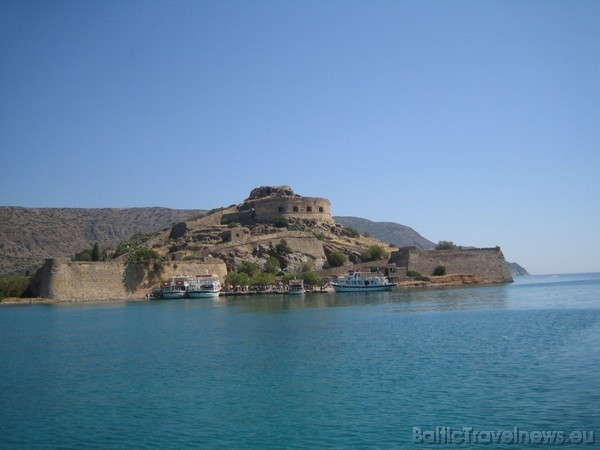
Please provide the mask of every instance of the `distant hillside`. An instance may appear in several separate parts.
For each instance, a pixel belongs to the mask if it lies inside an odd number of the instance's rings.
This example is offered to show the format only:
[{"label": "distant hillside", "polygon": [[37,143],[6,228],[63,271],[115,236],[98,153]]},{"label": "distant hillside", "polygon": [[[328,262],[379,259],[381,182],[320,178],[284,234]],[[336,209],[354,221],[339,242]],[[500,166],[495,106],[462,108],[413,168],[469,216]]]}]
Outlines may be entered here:
[{"label": "distant hillside", "polygon": [[435,244],[422,236],[410,227],[391,222],[375,222],[361,218],[346,216],[334,216],[335,222],[345,226],[354,228],[362,233],[366,232],[373,237],[383,242],[393,244],[399,247],[414,246],[420,249],[426,250],[435,248]]},{"label": "distant hillside", "polygon": [[148,233],[163,229],[174,223],[202,215],[206,210],[176,210],[156,207],[146,208],[129,208],[117,209],[113,208],[93,209],[0,207],[0,275],[33,273],[42,263],[45,258],[54,257],[69,257],[86,248],[90,248],[97,241],[101,247],[114,247],[120,242],[128,239],[136,233]]},{"label": "distant hillside", "polygon": [[528,271],[524,268],[518,264],[513,262],[507,262],[513,276],[520,276],[529,275]]}]

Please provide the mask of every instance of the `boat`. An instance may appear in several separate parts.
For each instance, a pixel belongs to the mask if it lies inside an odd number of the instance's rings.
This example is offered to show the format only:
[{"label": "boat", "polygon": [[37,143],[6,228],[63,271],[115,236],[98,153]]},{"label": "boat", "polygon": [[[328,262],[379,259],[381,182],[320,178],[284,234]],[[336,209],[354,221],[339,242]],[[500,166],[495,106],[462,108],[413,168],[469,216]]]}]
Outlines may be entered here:
[{"label": "boat", "polygon": [[162,298],[162,289],[158,288],[157,289],[153,289],[149,295],[148,293],[148,299],[151,300],[157,300]]},{"label": "boat", "polygon": [[288,294],[291,295],[301,295],[305,293],[304,285],[304,281],[301,279],[291,279],[290,281],[289,279],[288,290]]},{"label": "boat", "polygon": [[178,277],[173,277],[168,281],[164,282],[162,285],[162,299],[176,299],[185,297],[186,293],[186,288],[188,285],[188,278],[185,276],[176,276]]},{"label": "boat", "polygon": [[211,298],[218,297],[221,289],[221,284],[218,275],[212,274],[205,275],[198,275],[195,279],[188,282],[186,293],[189,298]]},{"label": "boat", "polygon": [[331,284],[336,292],[366,292],[389,291],[398,284],[391,282],[384,275],[379,272],[364,272],[357,270],[350,270],[346,276],[338,278],[338,282],[332,282]]}]

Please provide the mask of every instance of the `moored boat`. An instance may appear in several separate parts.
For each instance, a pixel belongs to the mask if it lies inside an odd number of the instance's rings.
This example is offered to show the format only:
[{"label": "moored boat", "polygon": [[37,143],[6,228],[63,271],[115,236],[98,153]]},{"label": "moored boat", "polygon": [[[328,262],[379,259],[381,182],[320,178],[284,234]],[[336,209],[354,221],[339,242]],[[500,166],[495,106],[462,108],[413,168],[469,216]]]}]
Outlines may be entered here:
[{"label": "moored boat", "polygon": [[301,295],[305,293],[304,285],[304,281],[301,279],[291,279],[290,281],[289,279],[288,290],[288,294],[291,295]]},{"label": "moored boat", "polygon": [[221,284],[218,275],[212,274],[208,274],[206,275],[199,275],[194,279],[189,281],[187,286],[186,293],[189,298],[211,298],[218,297],[221,289]]},{"label": "moored boat", "polygon": [[356,270],[350,270],[346,276],[338,278],[338,282],[332,282],[331,284],[336,292],[367,292],[388,291],[397,285],[389,281],[384,275],[379,272],[363,272]]},{"label": "moored boat", "polygon": [[157,300],[162,298],[162,289],[153,289],[149,295],[148,293],[148,299],[151,300]]},{"label": "moored boat", "polygon": [[167,299],[176,299],[185,297],[186,293],[186,289],[188,285],[188,280],[186,276],[176,276],[178,277],[173,277],[168,281],[164,282],[162,285],[162,298]]}]

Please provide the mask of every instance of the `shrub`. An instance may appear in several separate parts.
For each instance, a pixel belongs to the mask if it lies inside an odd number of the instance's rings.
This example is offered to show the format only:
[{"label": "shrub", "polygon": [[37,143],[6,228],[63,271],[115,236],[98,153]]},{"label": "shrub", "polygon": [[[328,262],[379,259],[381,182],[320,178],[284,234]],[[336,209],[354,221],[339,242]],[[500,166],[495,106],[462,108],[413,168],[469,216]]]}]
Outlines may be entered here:
[{"label": "shrub", "polygon": [[238,272],[247,274],[249,277],[253,277],[259,273],[260,273],[260,269],[258,265],[256,263],[248,261],[243,261],[240,265],[238,269]]},{"label": "shrub", "polygon": [[276,274],[281,270],[281,266],[279,261],[277,258],[273,257],[269,257],[265,264],[264,271],[268,273],[275,274]]},{"label": "shrub", "polygon": [[343,253],[340,251],[333,251],[327,255],[327,260],[329,264],[330,267],[339,267],[344,265],[347,264],[348,260],[347,256]]},{"label": "shrub", "polygon": [[262,272],[263,273],[259,273],[252,277],[251,282],[252,285],[271,285],[275,283],[275,277],[274,275],[270,273]]},{"label": "shrub", "polygon": [[451,241],[439,241],[435,248],[437,250],[451,250],[456,249],[459,247]]},{"label": "shrub", "polygon": [[432,274],[434,276],[441,276],[446,275],[446,267],[441,265],[438,265],[434,270]]},{"label": "shrub", "polygon": [[237,222],[229,222],[227,225],[228,228],[235,228],[240,226],[241,225]]},{"label": "shrub", "polygon": [[250,282],[250,278],[247,273],[241,272],[229,272],[225,278],[225,283],[229,285],[249,286]]},{"label": "shrub", "polygon": [[287,245],[287,241],[285,240],[281,240],[281,242],[275,246],[275,250],[278,255],[284,256],[293,253],[293,250]]},{"label": "shrub", "polygon": [[386,253],[384,249],[381,246],[375,245],[370,246],[361,253],[361,259],[364,261],[372,261],[379,260],[385,257]]},{"label": "shrub", "polygon": [[128,255],[127,260],[128,263],[136,263],[148,261],[155,261],[155,268],[162,270],[164,263],[164,258],[158,254],[155,250],[147,248],[142,247],[134,250]]},{"label": "shrub", "polygon": [[29,284],[30,278],[26,276],[8,276],[0,279],[0,299],[7,297],[23,297],[25,294]]},{"label": "shrub", "polygon": [[320,276],[316,273],[311,271],[307,272],[302,273],[302,278],[307,286],[320,286],[322,285],[322,281]]},{"label": "shrub", "polygon": [[360,237],[360,232],[354,228],[350,227],[344,227],[343,229],[348,236],[356,238]]},{"label": "shrub", "polygon": [[412,277],[420,277],[422,276],[421,273],[418,272],[413,270],[408,270],[407,272],[407,276]]},{"label": "shrub", "polygon": [[288,224],[288,220],[285,217],[281,216],[274,221],[274,226],[280,228],[287,228],[289,223]]}]

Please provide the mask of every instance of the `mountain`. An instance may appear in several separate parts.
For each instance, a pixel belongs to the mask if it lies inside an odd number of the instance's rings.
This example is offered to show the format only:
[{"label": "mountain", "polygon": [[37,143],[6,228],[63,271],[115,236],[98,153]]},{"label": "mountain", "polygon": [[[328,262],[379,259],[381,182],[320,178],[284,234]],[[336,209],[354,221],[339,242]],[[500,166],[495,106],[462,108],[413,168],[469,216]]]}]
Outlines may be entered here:
[{"label": "mountain", "polygon": [[87,248],[91,248],[96,242],[102,247],[115,247],[118,243],[126,240],[136,233],[149,233],[162,229],[180,221],[203,215],[206,210],[177,210],[157,207],[139,208],[44,208],[0,207],[0,276],[15,274],[21,275],[34,272],[42,263],[45,258],[56,257],[69,257]]},{"label": "mountain", "polygon": [[515,276],[520,276],[529,275],[528,271],[524,268],[518,264],[513,262],[506,262],[509,266],[512,275]]},{"label": "mountain", "polygon": [[379,240],[386,243],[393,244],[398,247],[414,246],[420,249],[427,250],[435,248],[435,244],[422,236],[410,227],[396,223],[390,222],[374,222],[366,219],[348,216],[334,216],[335,222],[355,229],[362,233],[366,233]]}]

